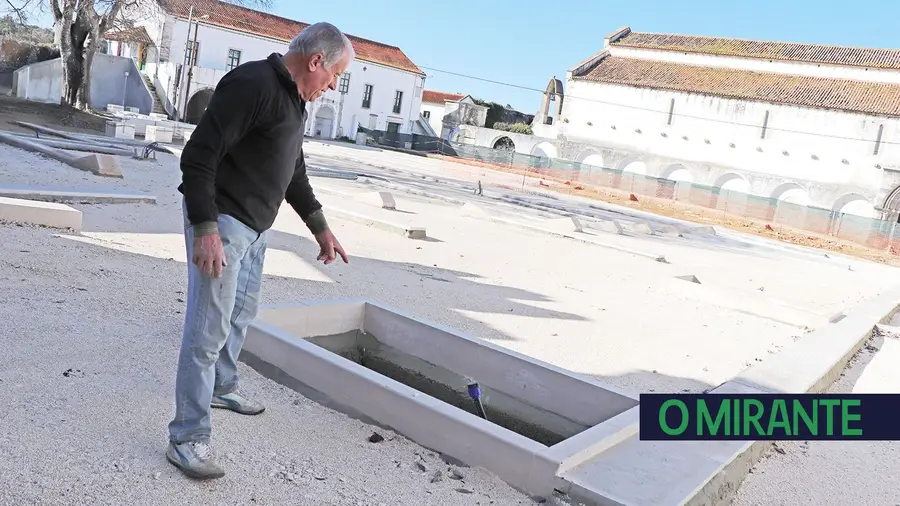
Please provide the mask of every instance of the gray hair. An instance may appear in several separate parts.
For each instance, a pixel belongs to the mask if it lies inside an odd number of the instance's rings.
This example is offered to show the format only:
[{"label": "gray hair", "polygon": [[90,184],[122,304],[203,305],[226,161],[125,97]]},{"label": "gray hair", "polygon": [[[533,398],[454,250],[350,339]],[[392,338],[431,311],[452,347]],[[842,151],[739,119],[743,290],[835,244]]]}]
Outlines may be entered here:
[{"label": "gray hair", "polygon": [[290,42],[288,52],[309,55],[320,53],[324,55],[323,66],[328,69],[338,62],[345,53],[349,55],[350,60],[355,59],[355,52],[349,39],[334,25],[324,22],[319,22],[305,28]]}]

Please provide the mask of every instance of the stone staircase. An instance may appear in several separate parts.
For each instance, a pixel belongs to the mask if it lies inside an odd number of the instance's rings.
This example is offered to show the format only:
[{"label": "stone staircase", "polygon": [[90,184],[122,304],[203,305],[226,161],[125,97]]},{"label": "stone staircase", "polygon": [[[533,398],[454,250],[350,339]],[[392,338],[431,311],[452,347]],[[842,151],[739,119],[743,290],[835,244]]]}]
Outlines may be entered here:
[{"label": "stone staircase", "polygon": [[154,103],[152,113],[167,114],[165,110],[162,105],[162,100],[155,86],[151,77],[146,74],[142,73],[141,74],[151,93],[154,100]]}]

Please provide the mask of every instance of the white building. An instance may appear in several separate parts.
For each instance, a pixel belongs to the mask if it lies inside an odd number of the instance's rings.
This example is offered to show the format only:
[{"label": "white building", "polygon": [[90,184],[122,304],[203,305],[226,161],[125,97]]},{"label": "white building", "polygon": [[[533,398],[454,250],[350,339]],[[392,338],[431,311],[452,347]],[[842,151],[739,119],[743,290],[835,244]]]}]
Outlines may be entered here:
[{"label": "white building", "polygon": [[421,103],[421,115],[428,123],[433,131],[439,135],[442,128],[442,120],[445,115],[449,114],[448,105],[452,109],[454,104],[458,104],[463,99],[468,96],[456,93],[450,93],[426,89],[423,93],[423,97]]},{"label": "white building", "polygon": [[[135,58],[155,89],[167,112],[191,123],[199,121],[219,80],[234,67],[248,61],[265,59],[273,52],[285,53],[290,40],[308,24],[214,0],[166,0],[164,10],[157,0],[145,0],[129,17],[137,20],[135,29],[126,34],[108,34],[105,52]],[[324,138],[355,137],[358,125],[371,129],[404,134],[411,133],[418,119],[425,74],[397,47],[349,35],[357,55],[341,79],[339,90],[330,90],[309,106],[310,120],[307,125],[307,135]],[[179,76],[186,61],[192,70]]]},{"label": "white building", "polygon": [[[883,207],[900,171],[900,50],[845,47],[636,32],[626,27],[608,36],[602,50],[568,71],[562,108],[554,114],[545,104],[532,125],[536,135],[553,141],[534,146],[537,154],[674,180],[688,181],[866,216],[876,215],[873,209]],[[611,150],[640,154],[636,156],[613,156]],[[678,164],[654,160],[684,160]]]},{"label": "white building", "polygon": [[484,127],[488,108],[477,104],[471,95],[443,92],[435,90],[424,90],[421,106],[421,119],[427,122],[433,133],[428,134],[449,140],[449,136],[455,127],[461,124],[465,124]]}]

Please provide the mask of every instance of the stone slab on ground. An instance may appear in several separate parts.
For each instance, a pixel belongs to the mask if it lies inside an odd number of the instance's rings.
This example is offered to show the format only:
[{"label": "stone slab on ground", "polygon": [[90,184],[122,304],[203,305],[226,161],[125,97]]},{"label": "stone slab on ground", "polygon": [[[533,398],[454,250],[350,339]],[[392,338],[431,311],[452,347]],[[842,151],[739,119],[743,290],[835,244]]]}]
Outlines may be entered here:
[{"label": "stone slab on ground", "polygon": [[368,192],[353,194],[352,197],[357,201],[370,205],[376,206],[385,209],[395,210],[397,206],[396,202],[393,196],[390,192],[382,191],[377,191],[373,192]]},{"label": "stone slab on ground", "polygon": [[[623,506],[711,506],[730,503],[745,476],[772,443],[765,441],[746,442],[742,441],[642,441],[634,437],[585,464],[570,471],[561,476],[572,485],[566,492],[576,499]],[[731,381],[711,390],[712,393],[771,393],[822,392],[837,379],[852,357],[872,334],[876,324],[887,321],[897,312],[900,301],[900,287],[893,287],[848,312],[847,318],[809,333],[770,359],[747,369]]]},{"label": "stone slab on ground", "polygon": [[65,229],[71,229],[78,233],[82,231],[82,212],[66,205],[52,202],[43,202],[12,198],[0,197],[0,220],[10,222],[37,225]]},{"label": "stone slab on ground", "polygon": [[114,155],[93,153],[74,160],[70,163],[73,167],[92,172],[97,175],[109,177],[123,178],[121,165],[118,158]]},{"label": "stone slab on ground", "polygon": [[37,201],[70,203],[93,204],[136,203],[143,203],[156,204],[156,197],[145,192],[126,190],[106,190],[48,187],[10,186],[0,186],[0,197],[16,198]]}]

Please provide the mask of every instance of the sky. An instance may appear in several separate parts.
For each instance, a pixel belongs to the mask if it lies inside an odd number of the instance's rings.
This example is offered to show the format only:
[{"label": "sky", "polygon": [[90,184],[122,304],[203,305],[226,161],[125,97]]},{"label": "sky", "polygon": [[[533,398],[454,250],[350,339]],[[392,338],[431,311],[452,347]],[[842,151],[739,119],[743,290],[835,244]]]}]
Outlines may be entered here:
[{"label": "sky", "polygon": [[[900,31],[896,25],[900,15],[900,0],[866,0],[856,3],[834,0],[688,0],[677,2],[670,0],[556,0],[551,2],[534,0],[458,0],[454,2],[419,0],[337,0],[312,2],[307,0],[275,0],[271,13],[309,23],[328,21],[349,34],[400,47],[409,58],[427,73],[425,88],[473,95],[477,98],[509,105],[522,112],[533,114],[539,109],[542,91],[554,75],[564,82],[567,69],[602,49],[604,36],[624,26],[640,31],[885,48],[900,48]],[[526,90],[453,75],[448,72],[530,88]],[[49,27],[50,18],[42,16],[40,23]]]}]

